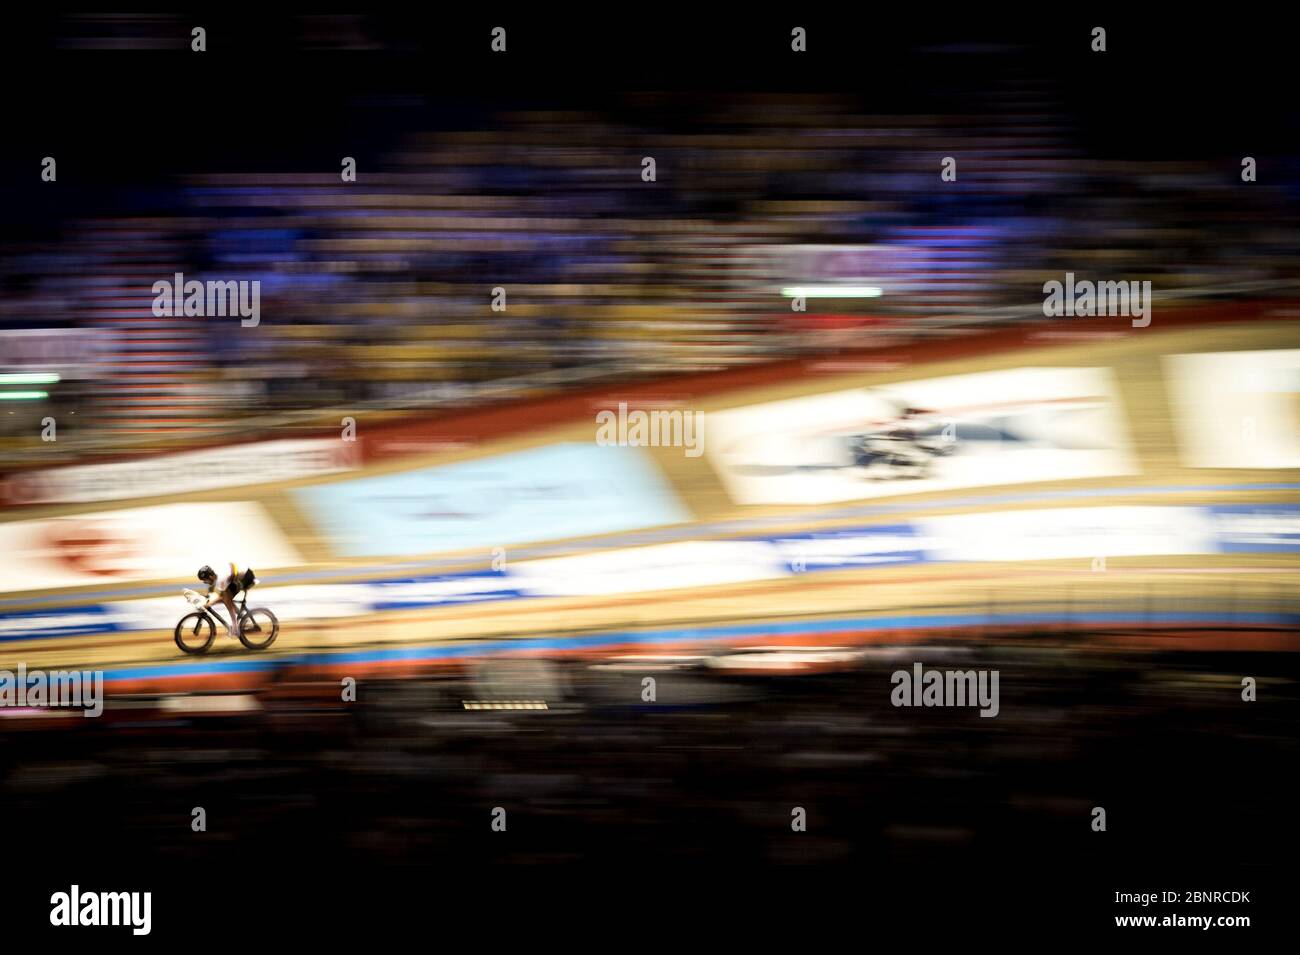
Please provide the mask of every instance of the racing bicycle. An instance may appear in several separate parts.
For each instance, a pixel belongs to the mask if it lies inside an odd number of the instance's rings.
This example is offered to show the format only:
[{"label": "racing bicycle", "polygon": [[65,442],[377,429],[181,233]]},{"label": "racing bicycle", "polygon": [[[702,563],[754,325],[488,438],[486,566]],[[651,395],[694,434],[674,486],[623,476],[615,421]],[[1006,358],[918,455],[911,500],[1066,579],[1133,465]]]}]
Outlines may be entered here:
[{"label": "racing bicycle", "polygon": [[868,478],[929,478],[933,471],[933,458],[949,456],[954,451],[954,441],[947,439],[920,438],[904,439],[885,434],[876,433],[850,437],[850,451],[854,464]]},{"label": "racing bicycle", "polygon": [[[216,636],[216,621],[226,626],[225,618],[213,607],[206,607],[203,596],[188,588],[182,591],[185,598],[196,609],[181,618],[175,628],[174,636],[177,647],[187,654],[199,654],[208,651]],[[268,648],[275,640],[278,634],[278,618],[266,607],[246,608],[247,589],[242,589],[239,596],[240,641],[248,650],[262,650]]]}]

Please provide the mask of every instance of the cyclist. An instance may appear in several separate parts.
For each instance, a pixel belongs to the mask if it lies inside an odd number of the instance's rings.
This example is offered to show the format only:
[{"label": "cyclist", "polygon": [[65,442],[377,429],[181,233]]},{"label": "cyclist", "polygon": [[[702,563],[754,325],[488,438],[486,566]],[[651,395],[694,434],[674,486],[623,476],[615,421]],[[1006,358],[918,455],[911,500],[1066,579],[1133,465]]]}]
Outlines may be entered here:
[{"label": "cyclist", "polygon": [[252,571],[247,571],[241,574],[234,563],[230,561],[228,573],[221,577],[208,565],[199,568],[197,579],[207,585],[209,597],[204,606],[209,609],[217,600],[224,604],[230,616],[231,623],[227,625],[227,635],[238,639],[242,626],[233,598],[242,590],[247,590],[251,583]]},{"label": "cyclist", "polygon": [[932,412],[919,408],[908,406],[901,409],[896,419],[881,430],[851,437],[851,447],[855,464],[868,469],[881,462],[893,469],[895,476],[923,477],[928,471],[930,457],[937,452],[923,442],[918,428]]}]

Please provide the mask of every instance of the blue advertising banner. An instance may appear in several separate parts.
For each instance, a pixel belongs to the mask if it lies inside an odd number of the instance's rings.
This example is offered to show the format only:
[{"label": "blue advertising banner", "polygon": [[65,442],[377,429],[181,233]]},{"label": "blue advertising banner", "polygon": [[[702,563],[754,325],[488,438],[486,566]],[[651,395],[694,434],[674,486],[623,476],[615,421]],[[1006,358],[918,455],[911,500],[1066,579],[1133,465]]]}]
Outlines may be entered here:
[{"label": "blue advertising banner", "polygon": [[581,443],[565,443],[469,461],[374,477],[298,488],[294,493],[338,552],[348,556],[399,556],[491,548],[547,540],[617,532],[687,521],[692,518],[647,455],[638,448]]},{"label": "blue advertising banner", "polygon": [[1221,553],[1261,553],[1300,552],[1300,506],[1287,504],[1245,504],[1213,506],[1207,508],[1214,530],[1215,541]]}]

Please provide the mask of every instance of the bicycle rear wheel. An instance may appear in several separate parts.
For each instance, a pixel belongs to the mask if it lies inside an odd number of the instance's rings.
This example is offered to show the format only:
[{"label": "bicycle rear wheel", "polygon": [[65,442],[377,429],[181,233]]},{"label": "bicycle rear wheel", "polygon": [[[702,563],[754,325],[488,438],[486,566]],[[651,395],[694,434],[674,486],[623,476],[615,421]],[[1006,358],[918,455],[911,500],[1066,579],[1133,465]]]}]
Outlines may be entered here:
[{"label": "bicycle rear wheel", "polygon": [[265,649],[273,643],[278,634],[278,620],[268,608],[254,608],[246,612],[241,619],[240,639],[244,646],[251,650]]},{"label": "bicycle rear wheel", "polygon": [[188,654],[196,654],[205,652],[213,642],[216,632],[211,618],[201,612],[193,612],[181,618],[175,628],[174,639],[179,649]]}]

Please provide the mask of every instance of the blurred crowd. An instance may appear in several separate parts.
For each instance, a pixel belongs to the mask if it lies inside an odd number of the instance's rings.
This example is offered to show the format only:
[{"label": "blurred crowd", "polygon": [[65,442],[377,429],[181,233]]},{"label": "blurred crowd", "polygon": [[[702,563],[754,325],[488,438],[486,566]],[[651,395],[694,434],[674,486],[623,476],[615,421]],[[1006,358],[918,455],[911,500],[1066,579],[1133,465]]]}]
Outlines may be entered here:
[{"label": "blurred crowd", "polygon": [[[102,719],[65,721],[56,747],[42,729],[4,734],[0,783],[18,857],[54,857],[62,848],[101,861],[224,863],[252,874],[257,865],[425,864],[451,867],[482,862],[839,862],[883,868],[933,865],[1062,872],[1072,866],[1112,860],[1131,873],[1145,860],[1249,863],[1284,857],[1298,836],[1282,777],[1297,755],[1294,659],[1284,655],[1154,654],[1062,650],[1043,635],[1017,646],[907,648],[834,673],[771,676],[703,670],[657,671],[657,702],[644,702],[640,672],[603,670],[573,661],[533,662],[524,677],[488,680],[464,674],[396,681],[360,680],[356,703],[338,703],[338,683],[277,685],[260,692],[256,708],[203,716],[172,707],[165,718],[151,718],[145,701],[112,704]],[[986,720],[973,709],[892,707],[890,672],[917,659],[933,667],[994,668],[1001,673],[999,715]],[[548,710],[466,711],[462,701],[483,699],[485,691],[547,700]],[[1271,703],[1242,702],[1239,677],[1254,673]],[[1107,832],[1093,831],[1094,807],[1107,810]],[[192,828],[195,807],[205,810],[206,832]],[[806,830],[793,828],[796,807],[805,810]],[[505,810],[503,832],[491,827],[497,807]]]},{"label": "blurred crowd", "polygon": [[[741,95],[712,100],[643,94],[604,111],[505,111],[461,128],[412,133],[374,162],[362,158],[353,183],[330,167],[306,173],[204,175],[160,188],[120,214],[69,224],[58,239],[6,248],[0,263],[0,366],[9,373],[40,368],[60,376],[40,400],[9,403],[0,431],[11,447],[33,438],[33,422],[54,412],[70,434],[103,438],[107,444],[199,438],[231,422],[327,407],[426,407],[598,379],[699,370],[1016,321],[1041,320],[1042,283],[1068,272],[1105,279],[1151,280],[1157,296],[1258,295],[1296,280],[1297,221],[1281,213],[1277,186],[1242,183],[1238,160],[1136,163],[1088,158],[1074,144],[1047,91],[1020,82],[948,115],[868,115],[852,99],[826,95]],[[250,329],[233,319],[154,315],[152,284],[179,272],[198,280],[261,281],[262,322]],[[814,297],[796,312],[789,289],[868,285],[881,294]],[[947,156],[955,160],[955,181],[940,177]]]}]

